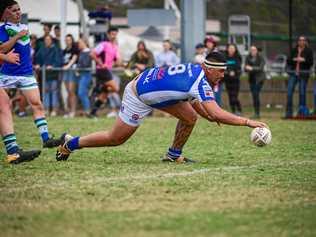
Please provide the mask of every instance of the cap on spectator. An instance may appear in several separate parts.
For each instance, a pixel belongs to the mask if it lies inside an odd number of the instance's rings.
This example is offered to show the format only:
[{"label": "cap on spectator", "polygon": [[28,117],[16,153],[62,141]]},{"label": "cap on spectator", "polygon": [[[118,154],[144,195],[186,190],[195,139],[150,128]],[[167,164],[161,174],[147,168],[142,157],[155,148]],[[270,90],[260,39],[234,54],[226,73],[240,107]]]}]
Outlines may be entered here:
[{"label": "cap on spectator", "polygon": [[214,38],[215,37],[210,36],[206,36],[206,38],[204,40],[204,45],[206,46],[207,43],[210,42],[214,44],[216,47],[216,42]]},{"label": "cap on spectator", "polygon": [[195,50],[196,49],[204,48],[204,44],[200,43],[199,43],[195,46]]}]

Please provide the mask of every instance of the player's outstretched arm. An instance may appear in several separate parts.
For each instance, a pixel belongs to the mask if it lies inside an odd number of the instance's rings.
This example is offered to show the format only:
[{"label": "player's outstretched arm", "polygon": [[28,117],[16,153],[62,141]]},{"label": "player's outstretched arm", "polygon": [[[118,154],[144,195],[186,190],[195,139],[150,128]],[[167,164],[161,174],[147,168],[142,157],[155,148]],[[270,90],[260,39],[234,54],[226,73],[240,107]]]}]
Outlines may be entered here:
[{"label": "player's outstretched arm", "polygon": [[257,127],[268,127],[265,123],[258,121],[248,119],[243,117],[237,116],[224,110],[219,107],[215,101],[209,101],[207,102],[203,102],[201,103],[209,118],[211,118],[207,120],[213,120],[217,122],[230,125],[241,126],[246,126],[254,128]]}]

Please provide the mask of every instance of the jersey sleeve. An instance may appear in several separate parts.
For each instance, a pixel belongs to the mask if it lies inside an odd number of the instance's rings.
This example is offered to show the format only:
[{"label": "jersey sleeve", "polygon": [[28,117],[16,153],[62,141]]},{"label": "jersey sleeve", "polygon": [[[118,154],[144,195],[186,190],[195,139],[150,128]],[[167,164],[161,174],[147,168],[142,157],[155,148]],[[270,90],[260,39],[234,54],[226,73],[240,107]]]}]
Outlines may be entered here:
[{"label": "jersey sleeve", "polygon": [[215,100],[214,93],[211,87],[204,77],[199,81],[199,82],[192,86],[192,87],[189,93],[190,93],[191,96],[201,102],[210,101]]},{"label": "jersey sleeve", "polygon": [[8,36],[7,32],[6,32],[4,27],[2,25],[0,28],[0,44],[4,43],[9,40]]},{"label": "jersey sleeve", "polygon": [[94,52],[98,55],[99,55],[103,52],[105,47],[104,43],[102,43],[98,44],[94,49]]}]

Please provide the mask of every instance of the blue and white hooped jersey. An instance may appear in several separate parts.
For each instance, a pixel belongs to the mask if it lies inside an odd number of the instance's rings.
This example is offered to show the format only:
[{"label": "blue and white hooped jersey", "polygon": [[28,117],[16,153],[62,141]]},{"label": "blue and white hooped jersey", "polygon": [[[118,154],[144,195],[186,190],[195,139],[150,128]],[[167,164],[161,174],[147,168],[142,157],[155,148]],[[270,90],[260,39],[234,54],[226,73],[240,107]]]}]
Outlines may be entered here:
[{"label": "blue and white hooped jersey", "polygon": [[[30,38],[28,34],[17,41],[13,48],[15,53],[18,53],[20,56],[20,65],[12,64],[4,62],[1,68],[1,74],[9,75],[14,76],[29,76],[33,75],[32,64],[31,53]],[[11,38],[23,30],[29,30],[25,24],[15,24],[7,22],[0,26],[0,44],[7,42]]]},{"label": "blue and white hooped jersey", "polygon": [[193,99],[197,99],[201,102],[214,100],[213,90],[207,81],[202,67],[198,64],[193,64],[190,63],[186,64],[180,64],[168,67],[156,67],[143,72],[137,82],[136,87],[137,93],[139,97],[145,104],[155,108],[160,108],[178,103],[180,101],[184,101]]}]

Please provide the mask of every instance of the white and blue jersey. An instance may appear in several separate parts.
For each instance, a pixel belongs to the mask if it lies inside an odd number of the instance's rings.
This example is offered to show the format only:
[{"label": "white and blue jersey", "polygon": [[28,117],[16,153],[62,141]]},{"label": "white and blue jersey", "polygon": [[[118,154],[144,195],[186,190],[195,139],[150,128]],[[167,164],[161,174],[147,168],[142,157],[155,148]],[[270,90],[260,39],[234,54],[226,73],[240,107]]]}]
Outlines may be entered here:
[{"label": "white and blue jersey", "polygon": [[[20,56],[20,65],[13,64],[4,62],[0,70],[1,74],[12,76],[33,76],[32,64],[31,53],[30,38],[28,34],[17,41],[13,48],[15,53],[18,53]],[[14,36],[23,30],[29,30],[25,24],[15,24],[7,22],[0,26],[0,44],[7,42],[10,38]]]},{"label": "white and blue jersey", "polygon": [[147,70],[142,73],[137,81],[136,90],[139,98],[147,105],[154,108],[160,108],[178,103],[180,101],[184,101],[194,99],[196,99],[201,102],[214,100],[213,90],[207,81],[202,67],[198,64],[193,64],[190,63],[186,64],[180,64],[168,67],[157,67]]}]

